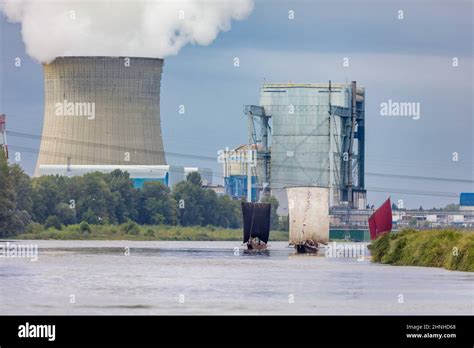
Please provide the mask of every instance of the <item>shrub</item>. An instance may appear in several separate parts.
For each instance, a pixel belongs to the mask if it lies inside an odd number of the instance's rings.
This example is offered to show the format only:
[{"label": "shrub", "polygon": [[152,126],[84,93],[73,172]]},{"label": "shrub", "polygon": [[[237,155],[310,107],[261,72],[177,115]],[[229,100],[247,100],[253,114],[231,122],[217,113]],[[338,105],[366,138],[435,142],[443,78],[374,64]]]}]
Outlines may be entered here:
[{"label": "shrub", "polygon": [[390,234],[388,233],[383,235],[374,241],[370,247],[370,249],[372,254],[372,258],[374,262],[380,262],[382,261],[382,257],[386,254],[390,246]]},{"label": "shrub", "polygon": [[79,228],[80,232],[85,233],[89,233],[91,232],[91,228],[88,222],[84,221],[82,221],[79,226]]},{"label": "shrub", "polygon": [[417,231],[410,228],[399,233],[389,234],[385,234],[374,241],[370,247],[373,262],[378,262],[396,265],[405,265],[435,267],[443,267],[451,270],[470,271],[474,271],[474,233],[467,231],[459,231],[451,229],[439,230]]},{"label": "shrub", "polygon": [[133,221],[129,221],[121,225],[121,230],[125,233],[131,235],[138,235],[140,231],[140,229],[138,225],[134,222]]},{"label": "shrub", "polygon": [[26,233],[38,234],[42,232],[43,232],[44,229],[42,225],[38,223],[32,223],[28,225],[26,229]]},{"label": "shrub", "polygon": [[474,272],[474,233],[470,233],[465,235],[465,237],[458,241],[452,248],[446,261],[446,269],[454,270]]},{"label": "shrub", "polygon": [[198,233],[196,236],[197,240],[208,241],[212,239],[206,234],[204,233]]},{"label": "shrub", "polygon": [[[406,244],[406,238],[403,236],[399,236],[393,235],[392,238],[386,237],[389,242],[387,245],[389,246],[387,250],[386,248],[385,255],[382,256],[382,263],[396,263],[400,260],[402,255],[401,255]],[[390,243],[390,241],[391,240],[394,242]],[[397,236],[394,239],[393,236]]]},{"label": "shrub", "polygon": [[147,237],[154,237],[155,235],[153,230],[152,229],[148,229],[146,230],[144,235]]},{"label": "shrub", "polygon": [[62,228],[61,220],[57,216],[53,215],[50,215],[46,220],[44,226],[45,229],[54,228],[58,230],[61,230]]}]

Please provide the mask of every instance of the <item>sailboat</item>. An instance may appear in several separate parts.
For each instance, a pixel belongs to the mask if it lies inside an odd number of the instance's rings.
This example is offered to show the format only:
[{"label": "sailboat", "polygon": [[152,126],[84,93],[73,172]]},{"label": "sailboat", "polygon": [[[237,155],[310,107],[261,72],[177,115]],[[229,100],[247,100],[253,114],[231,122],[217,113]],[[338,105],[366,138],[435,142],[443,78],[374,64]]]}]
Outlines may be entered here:
[{"label": "sailboat", "polygon": [[243,224],[243,242],[247,244],[248,250],[266,250],[270,231],[270,218],[271,204],[267,203],[260,203],[242,202]]},{"label": "sailboat", "polygon": [[370,232],[370,237],[372,241],[376,239],[383,234],[391,232],[392,228],[392,212],[391,207],[390,196],[370,217],[368,221]]},{"label": "sailboat", "polygon": [[297,253],[317,253],[321,245],[326,245],[329,240],[329,189],[324,187],[288,187],[286,190],[288,198],[289,214],[289,243],[295,247]]}]

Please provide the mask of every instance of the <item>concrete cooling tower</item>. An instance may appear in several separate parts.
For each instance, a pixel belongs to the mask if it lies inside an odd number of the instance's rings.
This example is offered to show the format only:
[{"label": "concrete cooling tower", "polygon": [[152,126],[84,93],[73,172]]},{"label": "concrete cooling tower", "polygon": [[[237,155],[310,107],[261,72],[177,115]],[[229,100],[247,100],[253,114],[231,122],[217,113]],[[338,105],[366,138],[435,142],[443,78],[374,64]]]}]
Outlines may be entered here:
[{"label": "concrete cooling tower", "polygon": [[154,58],[94,57],[61,57],[48,64],[44,64],[45,101],[44,120],[40,150],[35,175],[41,175],[41,167],[60,165],[166,165],[162,139],[160,120],[160,89],[163,60]]}]

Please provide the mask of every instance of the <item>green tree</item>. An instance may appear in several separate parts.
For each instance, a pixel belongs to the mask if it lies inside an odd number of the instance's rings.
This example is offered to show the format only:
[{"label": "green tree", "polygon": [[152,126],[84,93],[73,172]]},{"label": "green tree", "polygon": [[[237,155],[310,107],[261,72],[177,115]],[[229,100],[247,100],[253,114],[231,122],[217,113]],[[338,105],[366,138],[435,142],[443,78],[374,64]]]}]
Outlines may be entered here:
[{"label": "green tree", "polygon": [[159,182],[146,182],[140,192],[139,222],[143,224],[166,224],[175,225],[177,222],[177,218],[178,214],[177,209],[176,202],[172,199],[170,189]]},{"label": "green tree", "polygon": [[134,188],[128,172],[124,172],[117,169],[105,176],[105,179],[113,196],[114,206],[114,211],[115,219],[118,223],[122,223],[130,219],[136,220],[138,216],[138,210],[137,208],[139,196],[137,190]]},{"label": "green tree", "polygon": [[201,187],[201,178],[199,173],[194,172],[187,175],[187,181],[176,184],[173,190],[173,197],[179,207],[178,211],[180,224],[184,226],[197,225],[205,226],[212,225],[229,228],[239,228],[242,224],[240,201],[235,201],[227,196],[218,197],[214,191]]},{"label": "green tree", "polygon": [[220,202],[215,191],[208,189],[203,189],[202,202],[202,220],[201,225],[205,226],[208,225],[223,226],[220,225],[218,220],[219,210],[219,204]]},{"label": "green tree", "polygon": [[96,172],[83,175],[82,189],[76,202],[77,215],[80,221],[86,221],[91,224],[100,223],[116,223],[117,221],[115,214],[115,210],[117,203],[116,197],[111,192],[108,184],[105,178],[105,174]]},{"label": "green tree", "polygon": [[61,222],[62,224],[67,225],[75,224],[77,220],[76,217],[76,210],[73,208],[68,204],[64,203],[59,203],[56,208],[57,216]]},{"label": "green tree", "polygon": [[261,199],[262,203],[270,203],[271,205],[270,225],[272,230],[276,230],[279,229],[279,217],[277,213],[277,210],[279,206],[279,203],[276,197],[272,196],[266,196]]},{"label": "green tree", "polygon": [[9,167],[3,151],[0,150],[0,236],[8,236],[13,234],[12,229],[13,216],[15,207],[15,193],[10,175]]},{"label": "green tree", "polygon": [[202,225],[203,219],[203,209],[202,205],[204,190],[203,188],[188,181],[183,181],[175,184],[173,191],[173,198],[177,203],[179,208],[178,211],[179,221],[182,226]]},{"label": "green tree", "polygon": [[24,172],[18,164],[15,164],[10,167],[10,174],[12,183],[16,196],[16,209],[22,211],[31,212],[33,203],[31,196],[32,195],[31,180],[29,176]]},{"label": "green tree", "polygon": [[287,214],[286,216],[282,216],[282,217],[279,224],[279,230],[284,231],[289,231],[289,217]]},{"label": "green tree", "polygon": [[[31,223],[31,218],[29,213],[23,209],[28,209],[28,202],[23,194],[22,186],[26,181],[16,166],[10,167],[5,156],[3,151],[0,151],[0,236],[12,236],[25,231],[28,224]],[[19,204],[18,197],[21,196],[21,201]],[[17,188],[19,193],[17,195]]]},{"label": "green tree", "polygon": [[67,192],[67,182],[68,178],[62,176],[57,175],[53,176],[41,176],[32,180],[32,213],[33,219],[37,222],[44,224],[47,218],[52,215],[57,215],[56,209],[57,205],[63,201],[65,192]]},{"label": "green tree", "polygon": [[44,226],[45,229],[52,228],[54,228],[60,230],[62,229],[62,226],[61,221],[58,216],[54,215],[52,215],[47,218],[45,223]]},{"label": "green tree", "polygon": [[102,218],[95,213],[91,208],[88,208],[87,211],[82,214],[81,214],[83,222],[85,222],[89,224],[100,224],[102,219]]},{"label": "green tree", "polygon": [[202,180],[201,175],[197,172],[191,172],[186,176],[186,180],[192,184],[201,187],[202,185]]},{"label": "green tree", "polygon": [[221,227],[230,228],[238,228],[242,227],[242,218],[241,201],[231,199],[229,196],[225,195],[218,198],[218,207],[216,211],[216,225]]},{"label": "green tree", "polygon": [[27,213],[29,212],[16,210],[13,212],[9,231],[10,231],[10,235],[17,235],[17,234],[25,232],[28,226],[28,225],[32,223],[31,216]]},{"label": "green tree", "polygon": [[460,207],[459,204],[448,204],[448,206],[447,204],[443,210],[446,211],[459,211]]}]

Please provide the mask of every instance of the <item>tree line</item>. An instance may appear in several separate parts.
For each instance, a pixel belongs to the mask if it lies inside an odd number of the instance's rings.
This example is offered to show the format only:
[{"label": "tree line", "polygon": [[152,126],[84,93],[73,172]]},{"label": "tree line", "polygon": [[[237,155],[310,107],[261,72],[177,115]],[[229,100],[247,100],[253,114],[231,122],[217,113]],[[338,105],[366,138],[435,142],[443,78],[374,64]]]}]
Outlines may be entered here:
[{"label": "tree line", "polygon": [[[189,173],[186,181],[179,182],[171,189],[159,182],[145,182],[143,188],[135,189],[128,173],[118,170],[106,174],[98,172],[90,173],[80,176],[44,176],[31,178],[16,164],[10,166],[0,150],[0,236],[11,236],[24,232],[28,225],[34,222],[49,227],[60,228],[64,225],[77,224],[83,222],[90,224],[120,224],[130,221],[140,224],[153,225],[158,224],[192,226],[205,226],[210,225],[227,228],[240,228],[242,224],[241,202],[234,200],[227,196],[219,196],[212,190],[203,188],[199,173]],[[272,227],[276,229],[280,226],[276,212],[279,203],[273,196],[265,200],[272,203]]]}]

